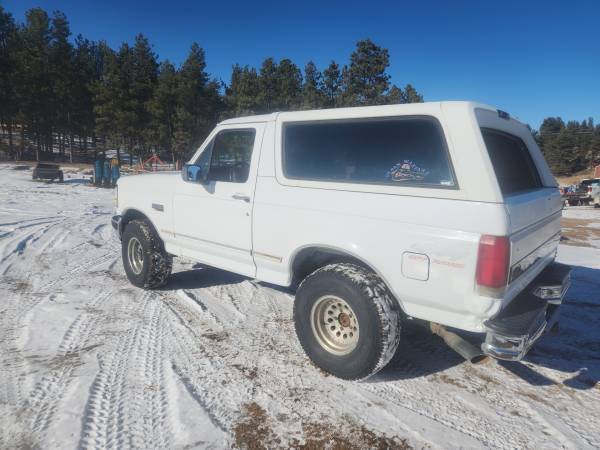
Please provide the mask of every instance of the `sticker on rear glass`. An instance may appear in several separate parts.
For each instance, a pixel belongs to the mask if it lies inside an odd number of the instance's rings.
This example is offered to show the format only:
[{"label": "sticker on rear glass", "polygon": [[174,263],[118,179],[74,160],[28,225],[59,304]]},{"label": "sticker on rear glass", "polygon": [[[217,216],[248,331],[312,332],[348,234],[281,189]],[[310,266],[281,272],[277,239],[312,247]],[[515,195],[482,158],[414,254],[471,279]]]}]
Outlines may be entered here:
[{"label": "sticker on rear glass", "polygon": [[418,181],[422,181],[429,173],[428,171],[420,167],[412,161],[408,160],[404,160],[404,161],[393,166],[386,174],[386,179],[395,182]]}]

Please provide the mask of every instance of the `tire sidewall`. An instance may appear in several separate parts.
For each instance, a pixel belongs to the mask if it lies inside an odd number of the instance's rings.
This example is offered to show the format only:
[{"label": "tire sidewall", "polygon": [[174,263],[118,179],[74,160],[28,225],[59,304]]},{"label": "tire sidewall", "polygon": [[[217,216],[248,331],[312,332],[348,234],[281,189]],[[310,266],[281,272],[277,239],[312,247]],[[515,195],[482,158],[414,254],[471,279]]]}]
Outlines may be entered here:
[{"label": "tire sidewall", "polygon": [[[151,244],[137,222],[132,222],[126,225],[122,238],[122,258],[124,267],[127,277],[132,284],[138,287],[144,288],[149,277],[151,252],[152,254]],[[143,250],[143,266],[141,271],[138,275],[133,271],[129,264],[128,251],[129,242],[133,237],[139,240]]]},{"label": "tire sidewall", "polygon": [[[376,307],[361,289],[341,274],[334,272],[322,272],[314,276],[299,288],[294,304],[294,317],[297,335],[305,351],[314,363],[326,371],[344,379],[360,379],[370,375],[380,360],[383,348],[380,317]],[[320,345],[315,336],[311,324],[311,311],[317,300],[326,295],[331,295],[339,297],[346,301],[356,315],[359,326],[359,339],[356,347],[349,353],[345,355],[336,355],[328,351]]]}]

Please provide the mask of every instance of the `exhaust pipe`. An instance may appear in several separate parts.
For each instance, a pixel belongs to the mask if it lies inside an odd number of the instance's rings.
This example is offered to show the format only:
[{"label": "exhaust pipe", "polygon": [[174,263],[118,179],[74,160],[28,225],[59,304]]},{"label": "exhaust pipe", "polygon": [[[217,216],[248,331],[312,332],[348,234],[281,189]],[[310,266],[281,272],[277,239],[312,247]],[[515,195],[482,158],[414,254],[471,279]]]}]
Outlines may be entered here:
[{"label": "exhaust pipe", "polygon": [[460,336],[448,330],[442,325],[436,323],[430,322],[429,327],[431,332],[441,337],[448,346],[460,355],[466,360],[473,364],[478,364],[487,360],[488,356],[485,355],[478,349],[470,343]]}]

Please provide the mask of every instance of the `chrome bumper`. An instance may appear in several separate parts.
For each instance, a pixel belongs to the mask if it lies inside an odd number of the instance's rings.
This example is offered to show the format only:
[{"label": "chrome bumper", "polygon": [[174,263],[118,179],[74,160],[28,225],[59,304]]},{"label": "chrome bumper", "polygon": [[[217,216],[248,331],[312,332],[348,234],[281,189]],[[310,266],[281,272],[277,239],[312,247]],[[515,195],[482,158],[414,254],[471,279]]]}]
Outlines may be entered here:
[{"label": "chrome bumper", "polygon": [[559,308],[570,285],[570,267],[560,264],[554,263],[543,271],[528,287],[523,293],[518,296],[494,318],[485,322],[486,330],[485,340],[481,346],[482,351],[487,355],[504,360],[517,361],[522,359],[546,330],[550,330],[556,322]]}]

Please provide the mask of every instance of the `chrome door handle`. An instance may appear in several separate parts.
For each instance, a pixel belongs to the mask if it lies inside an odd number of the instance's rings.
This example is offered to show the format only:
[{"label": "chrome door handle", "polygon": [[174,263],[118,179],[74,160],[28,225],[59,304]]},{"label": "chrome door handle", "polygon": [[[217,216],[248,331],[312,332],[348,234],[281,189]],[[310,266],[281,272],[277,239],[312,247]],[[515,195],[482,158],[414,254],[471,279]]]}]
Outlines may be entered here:
[{"label": "chrome door handle", "polygon": [[233,199],[240,200],[247,202],[250,202],[250,197],[242,194],[233,194],[232,197]]}]

